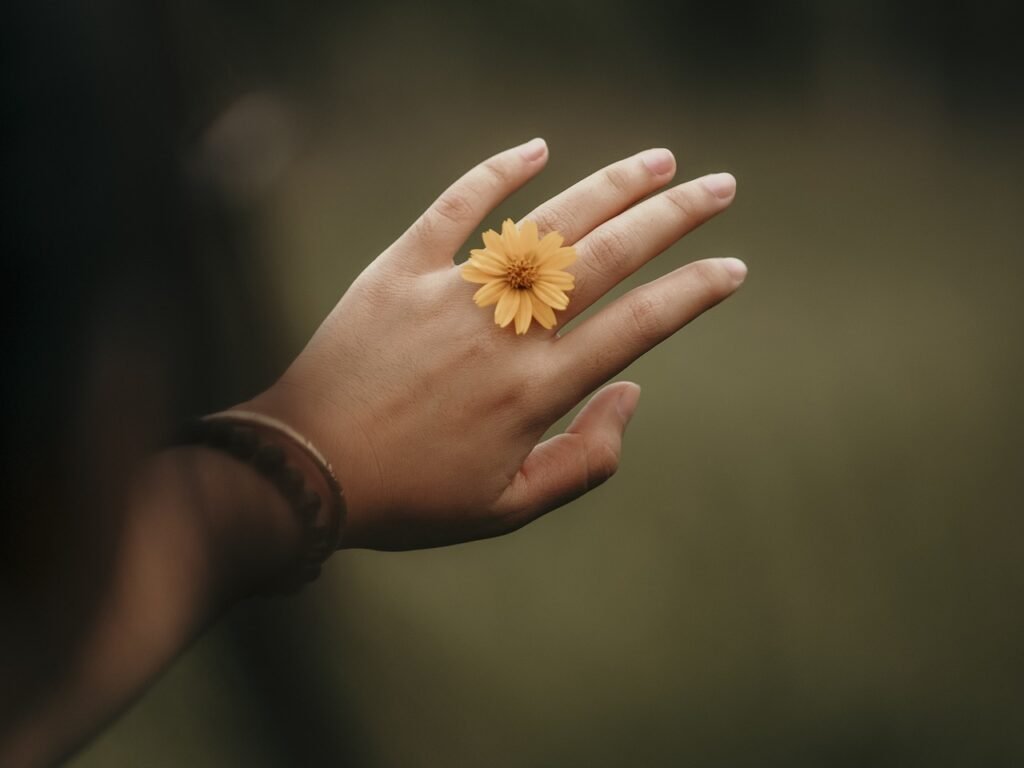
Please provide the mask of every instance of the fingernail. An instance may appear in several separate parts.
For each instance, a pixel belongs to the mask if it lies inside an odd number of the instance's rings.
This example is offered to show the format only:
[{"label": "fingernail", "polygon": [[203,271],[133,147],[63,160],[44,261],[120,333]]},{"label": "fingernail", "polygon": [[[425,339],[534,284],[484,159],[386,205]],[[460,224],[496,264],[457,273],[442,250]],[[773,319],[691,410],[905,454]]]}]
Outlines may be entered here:
[{"label": "fingernail", "polygon": [[623,421],[623,426],[628,425],[636,410],[641,392],[640,386],[632,383],[631,386],[623,387],[617,402],[617,407],[620,415]]},{"label": "fingernail", "polygon": [[748,273],[748,269],[744,262],[739,259],[730,257],[721,259],[722,264],[729,273],[738,284],[743,282]]},{"label": "fingernail", "polygon": [[540,158],[545,154],[547,147],[545,140],[541,138],[536,138],[522,145],[518,148],[521,156],[528,161],[534,161]]},{"label": "fingernail", "polygon": [[720,199],[726,199],[731,197],[735,194],[736,184],[735,178],[730,173],[718,173],[705,176],[700,180],[706,189]]},{"label": "fingernail", "polygon": [[656,148],[643,151],[639,156],[643,163],[652,174],[656,176],[664,175],[673,171],[675,166],[674,156],[668,149],[662,148]]}]

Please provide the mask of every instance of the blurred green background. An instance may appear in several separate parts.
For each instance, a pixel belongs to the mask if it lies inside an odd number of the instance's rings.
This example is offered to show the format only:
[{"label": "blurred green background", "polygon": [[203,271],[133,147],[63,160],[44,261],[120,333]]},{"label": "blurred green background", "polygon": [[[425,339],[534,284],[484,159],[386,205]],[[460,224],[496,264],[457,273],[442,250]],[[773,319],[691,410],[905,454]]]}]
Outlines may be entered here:
[{"label": "blurred green background", "polygon": [[71,766],[453,766],[1024,765],[1024,521],[1022,407],[1024,117],[1018,50],[1023,15],[1015,3],[642,3],[555,0],[489,7],[457,2],[386,4],[181,3],[173,13],[174,37],[195,136],[186,165],[230,210],[230,237],[251,270],[252,295],[264,310],[259,333],[226,317],[222,334],[256,360],[234,384],[243,398],[288,363],[357,273],[464,169],[500,149],[541,134],[552,149],[546,173],[496,211],[487,225],[518,215],[600,166],[652,145],[675,151],[681,179],[727,169],[740,181],[735,206],[640,271],[624,289],[699,257],[738,255],[751,266],[743,291],[625,372],[645,389],[617,477],[595,492],[508,538],[419,553],[341,552],[299,597],[245,604],[203,637],[134,708],[71,762]]}]

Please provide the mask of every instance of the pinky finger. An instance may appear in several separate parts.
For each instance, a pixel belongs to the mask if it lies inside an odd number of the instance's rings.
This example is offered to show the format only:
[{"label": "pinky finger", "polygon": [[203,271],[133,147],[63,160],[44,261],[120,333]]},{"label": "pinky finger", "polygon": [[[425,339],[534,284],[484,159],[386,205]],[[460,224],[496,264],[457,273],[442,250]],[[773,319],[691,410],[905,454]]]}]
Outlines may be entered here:
[{"label": "pinky finger", "polygon": [[728,297],[742,284],[747,272],[746,266],[737,258],[703,260],[691,263],[627,293],[557,341],[555,358],[565,367],[563,380],[575,382],[575,387],[565,392],[564,408],[570,407],[587,393],[617,374],[642,355],[703,313]]}]

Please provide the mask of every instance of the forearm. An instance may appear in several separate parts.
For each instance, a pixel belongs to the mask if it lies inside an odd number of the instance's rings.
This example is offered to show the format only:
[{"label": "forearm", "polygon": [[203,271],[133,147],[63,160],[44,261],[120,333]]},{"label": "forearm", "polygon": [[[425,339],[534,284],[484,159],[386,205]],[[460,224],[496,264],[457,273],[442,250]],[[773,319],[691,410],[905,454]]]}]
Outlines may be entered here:
[{"label": "forearm", "polygon": [[[71,670],[54,687],[44,690],[46,684],[38,678],[26,680],[19,697],[30,704],[4,736],[0,748],[0,765],[43,765],[71,751],[136,698],[144,689],[207,625],[235,601],[285,570],[299,549],[299,527],[287,503],[270,483],[250,467],[210,448],[190,447],[166,451],[151,459],[139,473],[127,499],[124,523],[114,550],[116,563],[94,620],[72,647],[73,658],[52,660]],[[45,648],[45,638],[24,638],[25,644]]]}]

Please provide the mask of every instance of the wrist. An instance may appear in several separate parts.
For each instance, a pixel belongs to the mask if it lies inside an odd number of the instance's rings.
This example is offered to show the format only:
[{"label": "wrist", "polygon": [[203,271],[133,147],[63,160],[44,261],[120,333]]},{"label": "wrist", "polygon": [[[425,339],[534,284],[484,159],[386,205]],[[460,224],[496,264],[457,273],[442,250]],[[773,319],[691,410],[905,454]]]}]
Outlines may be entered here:
[{"label": "wrist", "polygon": [[236,408],[207,416],[190,424],[180,435],[181,442],[215,449],[250,468],[271,485],[274,492],[286,502],[299,528],[300,551],[287,571],[263,589],[290,591],[317,577],[322,564],[337,547],[341,524],[345,516],[345,501],[341,488],[330,464],[313,443],[287,423],[262,413]]},{"label": "wrist", "polygon": [[287,378],[283,378],[269,389],[237,408],[264,415],[283,422],[305,436],[322,451],[326,461],[333,469],[344,492],[345,514],[338,542],[339,549],[365,546],[367,522],[375,518],[384,496],[378,460],[364,428],[349,414],[332,402],[323,399]]}]

